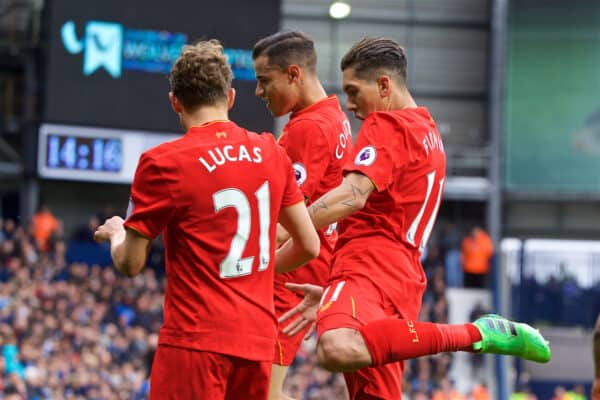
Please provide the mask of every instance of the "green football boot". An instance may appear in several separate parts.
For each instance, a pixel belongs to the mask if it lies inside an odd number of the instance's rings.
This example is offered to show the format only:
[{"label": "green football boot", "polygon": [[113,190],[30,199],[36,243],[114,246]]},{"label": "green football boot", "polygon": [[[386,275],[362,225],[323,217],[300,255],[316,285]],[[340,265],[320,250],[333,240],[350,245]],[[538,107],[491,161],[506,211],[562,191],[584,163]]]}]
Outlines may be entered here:
[{"label": "green football boot", "polygon": [[475,352],[515,356],[540,363],[545,363],[549,361],[551,357],[551,350],[549,346],[549,342],[545,340],[538,330],[524,323],[512,322],[498,315],[492,314],[487,314],[472,323],[477,327],[481,334],[482,340],[473,344],[473,349]]}]

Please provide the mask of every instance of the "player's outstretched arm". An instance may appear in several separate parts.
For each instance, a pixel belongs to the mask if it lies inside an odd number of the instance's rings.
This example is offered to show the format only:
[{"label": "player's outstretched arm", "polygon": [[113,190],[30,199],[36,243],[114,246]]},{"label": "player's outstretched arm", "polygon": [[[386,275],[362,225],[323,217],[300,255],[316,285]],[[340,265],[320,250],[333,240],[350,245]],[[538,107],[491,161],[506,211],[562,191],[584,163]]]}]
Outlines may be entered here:
[{"label": "player's outstretched arm", "polygon": [[314,258],[318,256],[320,249],[320,243],[318,235],[313,226],[305,205],[302,201],[291,206],[285,207],[280,210],[279,221],[291,237],[281,248],[276,251],[275,262],[275,272],[278,273],[290,271],[304,264]]},{"label": "player's outstretched arm", "polygon": [[357,172],[351,172],[345,176],[341,184],[322,196],[316,201],[309,206],[309,210],[311,218],[316,229],[320,229],[341,220],[346,217],[363,208],[371,192],[375,190],[375,186],[371,180],[366,176]]},{"label": "player's outstretched arm", "polygon": [[595,372],[593,385],[592,387],[591,400],[600,400],[600,314],[597,319],[593,335],[593,344],[594,364]]},{"label": "player's outstretched arm", "polygon": [[121,217],[115,216],[106,220],[103,225],[99,226],[94,234],[94,239],[98,242],[110,241],[111,252],[111,256],[116,269],[120,272],[130,277],[137,275],[144,267],[151,242],[152,241],[134,230],[124,228],[124,221]]}]

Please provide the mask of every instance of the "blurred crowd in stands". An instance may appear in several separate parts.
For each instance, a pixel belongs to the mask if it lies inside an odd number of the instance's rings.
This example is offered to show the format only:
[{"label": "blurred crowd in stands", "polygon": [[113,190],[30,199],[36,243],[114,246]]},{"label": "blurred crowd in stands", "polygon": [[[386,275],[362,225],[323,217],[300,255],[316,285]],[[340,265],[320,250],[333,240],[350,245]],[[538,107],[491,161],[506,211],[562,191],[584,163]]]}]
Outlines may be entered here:
[{"label": "blurred crowd in stands", "polygon": [[28,227],[19,226],[12,220],[3,221],[0,226],[0,398],[40,400],[44,399],[147,399],[147,378],[157,340],[157,332],[161,322],[164,284],[153,268],[148,268],[138,277],[130,279],[117,275],[113,268],[93,264],[67,261],[67,248],[60,220],[54,217],[48,209],[41,209]]},{"label": "blurred crowd in stands", "polygon": [[[149,265],[139,276],[130,279],[120,275],[110,266],[108,246],[93,243],[92,235],[99,223],[113,211],[107,210],[94,217],[75,231],[70,240],[66,240],[61,221],[43,206],[35,215],[30,226],[20,226],[10,219],[0,221],[0,400],[26,399],[33,400],[60,399],[147,399],[149,373],[161,323],[164,282],[163,250],[160,241],[155,241],[149,260]],[[462,286],[463,280],[471,286],[480,287],[486,284],[493,247],[486,233],[476,227],[465,237],[452,225],[446,225],[423,257],[423,264],[429,280],[420,317],[424,321],[448,323],[447,286]],[[453,359],[452,353],[406,361],[404,379],[405,399],[458,400],[462,399],[483,400],[491,398],[484,383],[474,385],[470,393],[458,393],[448,373]],[[314,338],[305,342],[298,354],[285,384],[285,391],[295,399],[304,400],[347,399],[342,375],[330,373],[317,367]],[[473,266],[470,271],[463,269],[465,259],[470,257]],[[476,308],[470,317],[475,318],[486,310]],[[575,398],[557,393],[556,400]],[[473,369],[482,361],[473,355]],[[522,399],[531,400],[536,396],[524,393]],[[482,274],[467,282],[468,274]]]},{"label": "blurred crowd in stands", "polygon": [[540,282],[532,276],[524,276],[519,285],[512,286],[513,306],[517,309],[513,312],[519,313],[523,319],[549,325],[592,327],[596,318],[600,313],[600,285],[594,285],[587,287],[583,287],[575,276],[568,271],[563,271],[558,275],[550,276],[546,282]]}]

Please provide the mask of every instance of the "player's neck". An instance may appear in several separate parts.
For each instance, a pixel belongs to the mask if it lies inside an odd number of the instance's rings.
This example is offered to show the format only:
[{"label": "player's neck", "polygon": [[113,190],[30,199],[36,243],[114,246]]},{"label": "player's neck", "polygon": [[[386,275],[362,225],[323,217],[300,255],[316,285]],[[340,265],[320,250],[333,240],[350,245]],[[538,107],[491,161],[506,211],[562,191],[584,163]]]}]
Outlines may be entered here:
[{"label": "player's neck", "polygon": [[213,121],[223,121],[228,120],[228,112],[226,106],[220,105],[209,106],[202,106],[192,113],[182,113],[181,118],[181,123],[184,129],[187,131],[193,126],[200,126]]},{"label": "player's neck", "polygon": [[327,94],[318,79],[307,79],[304,83],[304,90],[303,90],[299,100],[296,105],[291,112],[297,112],[313,104],[326,98]]},{"label": "player's neck", "polygon": [[409,108],[414,108],[419,107],[415,101],[409,91],[406,88],[405,90],[401,90],[394,95],[391,104],[391,109],[394,110]]}]

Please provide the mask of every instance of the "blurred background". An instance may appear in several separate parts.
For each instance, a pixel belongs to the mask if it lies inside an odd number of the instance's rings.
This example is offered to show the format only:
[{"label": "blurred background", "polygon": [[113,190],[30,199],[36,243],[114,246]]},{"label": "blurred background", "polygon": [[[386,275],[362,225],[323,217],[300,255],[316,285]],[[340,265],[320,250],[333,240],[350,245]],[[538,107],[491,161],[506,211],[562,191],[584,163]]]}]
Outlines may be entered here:
[{"label": "blurred background", "polygon": [[[600,19],[600,2],[591,0],[350,0],[336,4],[329,0],[144,1],[0,0],[0,399],[146,399],[148,376],[162,315],[162,297],[165,281],[161,241],[155,241],[146,271],[132,280],[116,274],[106,247],[93,243],[91,234],[106,217],[125,214],[133,172],[142,151],[182,133],[168,103],[166,75],[184,43],[215,37],[223,42],[234,71],[237,102],[231,118],[249,129],[280,133],[286,118],[274,120],[255,96],[251,49],[256,40],[280,29],[302,29],[316,40],[319,75],[327,90],[343,100],[339,60],[352,43],[364,36],[388,36],[404,45],[408,59],[408,84],[418,103],[429,108],[443,137],[448,159],[447,184],[436,227],[422,260],[429,282],[420,319],[439,322],[464,323],[488,311],[535,324],[552,343],[554,359],[544,366],[507,358],[454,353],[410,361],[405,364],[405,399],[587,399],[593,374],[591,331],[600,309]],[[285,385],[287,393],[297,399],[346,399],[343,378],[317,368],[312,339],[300,350]],[[361,124],[350,116],[355,136]]]}]

